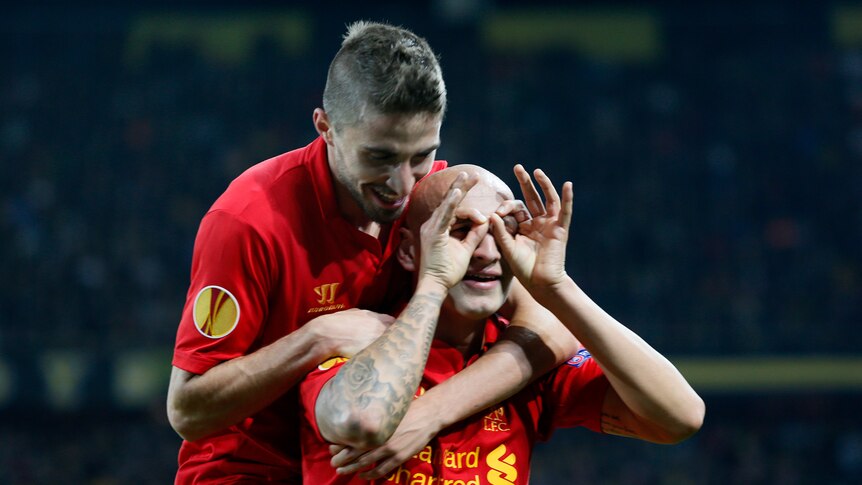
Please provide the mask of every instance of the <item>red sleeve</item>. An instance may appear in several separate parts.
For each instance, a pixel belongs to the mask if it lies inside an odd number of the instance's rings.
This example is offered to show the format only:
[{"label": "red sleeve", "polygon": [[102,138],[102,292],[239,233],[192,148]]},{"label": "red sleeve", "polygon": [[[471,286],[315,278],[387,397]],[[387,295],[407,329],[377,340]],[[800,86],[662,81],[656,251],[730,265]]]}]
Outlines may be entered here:
[{"label": "red sleeve", "polygon": [[552,372],[544,388],[543,397],[546,403],[541,418],[540,435],[547,440],[554,428],[562,428],[582,426],[596,432],[601,432],[601,410],[609,383],[602,370],[586,349],[581,349],[575,356]]},{"label": "red sleeve", "polygon": [[255,341],[267,316],[267,304],[273,270],[270,249],[258,232],[252,226],[233,215],[220,211],[212,211],[203,218],[196,238],[192,264],[191,282],[178,330],[174,353],[173,365],[195,374],[202,374],[218,363],[244,355]]},{"label": "red sleeve", "polygon": [[335,357],[328,360],[320,365],[307,375],[300,385],[300,402],[302,407],[303,419],[307,422],[317,438],[321,442],[325,442],[325,439],[321,436],[316,419],[315,408],[317,399],[323,387],[328,381],[334,377],[340,368],[347,359],[340,357]]}]

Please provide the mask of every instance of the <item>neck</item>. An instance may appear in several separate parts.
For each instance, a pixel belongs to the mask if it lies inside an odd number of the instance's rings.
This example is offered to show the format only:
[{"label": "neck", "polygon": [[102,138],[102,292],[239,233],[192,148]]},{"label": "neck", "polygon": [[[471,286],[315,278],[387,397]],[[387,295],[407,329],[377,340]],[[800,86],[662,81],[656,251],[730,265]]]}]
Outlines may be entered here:
[{"label": "neck", "polygon": [[463,356],[467,358],[478,353],[481,349],[484,340],[485,318],[477,320],[467,318],[450,311],[444,307],[441,311],[435,337],[445,342],[460,351]]}]

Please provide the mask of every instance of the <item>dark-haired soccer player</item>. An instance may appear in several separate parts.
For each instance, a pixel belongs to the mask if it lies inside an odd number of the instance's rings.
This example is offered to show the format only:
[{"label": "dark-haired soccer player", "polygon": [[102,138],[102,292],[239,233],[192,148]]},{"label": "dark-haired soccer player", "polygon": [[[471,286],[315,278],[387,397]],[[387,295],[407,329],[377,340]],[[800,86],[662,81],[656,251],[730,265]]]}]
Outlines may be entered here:
[{"label": "dark-haired soccer player", "polygon": [[[195,242],[191,281],[177,336],[167,406],[170,423],[183,438],[176,483],[300,482],[300,445],[296,384],[313,368],[333,355],[351,356],[376,339],[393,319],[378,313],[395,290],[409,288],[409,280],[392,261],[400,240],[398,219],[417,180],[446,164],[435,160],[446,102],[446,91],[438,61],[425,40],[404,29],[360,21],[350,26],[342,46],[331,63],[321,109],[314,110],[313,123],[320,136],[307,146],[257,164],[235,179],[204,217]],[[521,347],[513,342],[508,349],[486,357],[477,369],[453,380],[453,386],[412,405],[403,422],[415,422],[421,431],[397,435],[410,443],[401,448],[420,448],[438,431],[432,418],[445,410],[460,418],[504,397],[545,369],[531,365]],[[514,320],[539,323],[532,313],[540,310],[534,301],[516,298]],[[556,360],[565,359],[570,341],[546,338]],[[463,386],[477,390],[476,395],[453,406],[450,399]],[[508,369],[503,379],[491,379],[499,368]]]}]

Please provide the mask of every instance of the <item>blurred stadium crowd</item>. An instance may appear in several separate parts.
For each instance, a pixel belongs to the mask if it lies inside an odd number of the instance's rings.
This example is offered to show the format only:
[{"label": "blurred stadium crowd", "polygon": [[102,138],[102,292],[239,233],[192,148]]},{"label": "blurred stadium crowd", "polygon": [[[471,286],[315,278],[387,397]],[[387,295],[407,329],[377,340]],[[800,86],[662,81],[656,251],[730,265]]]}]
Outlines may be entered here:
[{"label": "blurred stadium crowd", "polygon": [[[166,423],[161,395],[131,410],[118,403],[107,384],[115,357],[145,348],[164,353],[166,369],[186,288],[193,240],[201,216],[230,180],[251,164],[313,140],[310,111],[319,104],[327,67],[346,22],[363,17],[403,24],[426,36],[440,55],[451,98],[439,158],[485,166],[509,179],[514,162],[546,169],[554,181],[574,180],[576,201],[570,272],[595,300],[668,356],[858,354],[862,346],[862,88],[862,9],[747,7],[612,10],[643,29],[616,26],[583,42],[550,40],[536,47],[527,36],[500,40],[490,7],[456,15],[431,6],[377,12],[347,11],[333,21],[323,10],[223,12],[218,22],[281,18],[296,25],[295,37],[256,35],[247,49],[227,57],[206,49],[213,26],[188,25],[201,36],[161,35],[152,26],[210,17],[212,11],[190,10],[171,15],[140,10],[16,10],[0,22],[0,167],[0,356],[0,480],[4,483],[169,483],[179,442]],[[595,483],[858,483],[862,478],[862,425],[857,417],[860,395],[762,395],[744,393],[707,399],[707,424],[697,438],[677,448],[657,447],[575,432],[560,434],[538,454],[532,483],[541,485],[573,480]],[[45,397],[51,379],[62,381],[64,373],[46,378],[42,351],[72,351],[85,397],[59,411]],[[615,52],[595,48],[595,43],[623,32],[632,39]],[[247,38],[236,28],[223,42]],[[499,13],[516,6],[499,1]],[[857,31],[845,24],[855,14]]]}]

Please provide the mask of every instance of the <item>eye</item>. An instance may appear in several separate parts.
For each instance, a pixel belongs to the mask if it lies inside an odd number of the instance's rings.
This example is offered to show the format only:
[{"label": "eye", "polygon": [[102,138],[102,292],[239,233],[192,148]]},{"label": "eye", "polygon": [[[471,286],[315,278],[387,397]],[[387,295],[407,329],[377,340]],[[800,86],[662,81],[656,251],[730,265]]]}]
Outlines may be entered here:
[{"label": "eye", "polygon": [[367,156],[370,160],[380,162],[386,162],[393,158],[395,155],[389,152],[375,151],[370,151]]},{"label": "eye", "polygon": [[519,231],[519,224],[513,215],[508,215],[502,218],[506,229],[511,235],[516,235]]},{"label": "eye", "polygon": [[415,167],[416,166],[420,165],[426,161],[429,157],[431,154],[431,152],[427,152],[425,153],[421,153],[414,156],[411,160],[411,165]]},{"label": "eye", "polygon": [[456,222],[450,229],[449,233],[451,237],[453,237],[459,240],[463,240],[469,232],[471,228],[470,222]]}]

